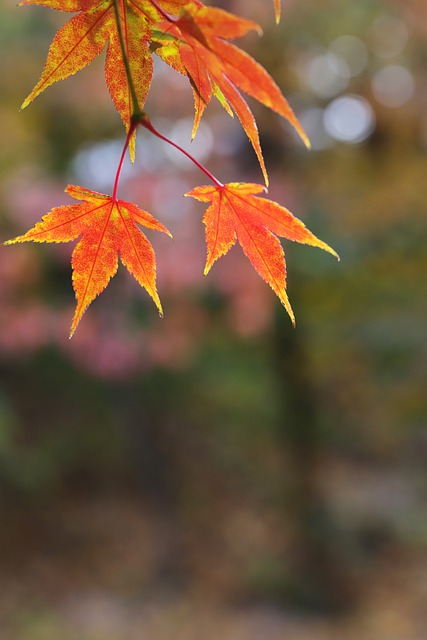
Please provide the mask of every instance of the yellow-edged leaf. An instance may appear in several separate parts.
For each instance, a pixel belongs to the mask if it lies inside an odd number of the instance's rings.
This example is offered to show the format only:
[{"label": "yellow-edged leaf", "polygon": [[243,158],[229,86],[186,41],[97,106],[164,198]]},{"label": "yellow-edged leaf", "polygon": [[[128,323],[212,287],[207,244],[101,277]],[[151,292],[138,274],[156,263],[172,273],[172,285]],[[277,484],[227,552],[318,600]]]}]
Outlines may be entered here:
[{"label": "yellow-edged leaf", "polygon": [[198,187],[186,194],[202,202],[210,203],[203,217],[206,231],[207,255],[205,275],[217,259],[228,252],[237,239],[244,252],[260,276],[268,283],[284,305],[293,323],[295,319],[286,291],[286,266],[284,253],[277,236],[321,248],[338,258],[335,251],[309,231],[301,221],[293,216],[288,210],[275,202],[258,196],[265,188],[259,184],[231,183],[221,186],[206,186]]},{"label": "yellow-edged leaf", "polygon": [[137,224],[170,234],[167,229],[147,212],[130,203],[77,186],[70,186],[65,190],[68,194],[83,203],[54,208],[48,213],[27,233],[9,241],[5,244],[25,242],[68,242],[80,237],[72,255],[73,281],[77,304],[71,328],[72,336],[84,312],[94,299],[103,291],[117,271],[119,254],[122,262],[142,287],[146,289],[162,316],[162,309],[156,288],[156,269],[154,252],[150,243]]}]

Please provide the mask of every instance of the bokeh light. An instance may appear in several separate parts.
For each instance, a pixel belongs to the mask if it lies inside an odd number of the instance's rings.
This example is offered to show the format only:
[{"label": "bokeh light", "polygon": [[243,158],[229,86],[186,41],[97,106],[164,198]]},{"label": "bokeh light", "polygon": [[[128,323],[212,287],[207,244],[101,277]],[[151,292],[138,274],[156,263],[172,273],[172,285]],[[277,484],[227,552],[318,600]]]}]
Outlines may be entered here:
[{"label": "bokeh light", "polygon": [[397,17],[386,15],[382,15],[371,24],[367,34],[367,41],[368,45],[373,52],[380,57],[386,59],[395,57],[402,53],[407,44],[409,35],[408,28],[402,20]]},{"label": "bokeh light", "polygon": [[415,84],[413,76],[407,68],[401,65],[387,65],[375,73],[372,80],[372,90],[375,97],[380,103],[387,107],[400,107],[410,100],[413,95],[415,88]]},{"label": "bokeh light", "polygon": [[342,35],[332,41],[328,50],[346,62],[346,66],[342,65],[338,68],[338,72],[343,73],[344,69],[348,73],[348,77],[355,77],[364,71],[368,63],[368,51],[366,45],[361,38],[350,35]]},{"label": "bokeh light", "polygon": [[353,95],[346,95],[336,99],[329,104],[324,113],[324,123],[326,131],[334,138],[339,141],[353,144],[361,142],[369,137],[375,128],[375,115],[371,106],[367,100],[361,96]]}]

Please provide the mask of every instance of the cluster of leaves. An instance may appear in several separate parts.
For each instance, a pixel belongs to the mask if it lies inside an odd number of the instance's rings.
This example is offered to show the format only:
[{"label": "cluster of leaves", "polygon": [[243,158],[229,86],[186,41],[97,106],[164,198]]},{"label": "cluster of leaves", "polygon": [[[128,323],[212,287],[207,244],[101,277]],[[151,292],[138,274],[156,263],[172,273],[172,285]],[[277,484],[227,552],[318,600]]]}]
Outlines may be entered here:
[{"label": "cluster of leaves", "polygon": [[[21,4],[37,4],[64,11],[77,12],[57,33],[51,45],[41,77],[23,104],[23,108],[54,82],[66,78],[88,65],[108,44],[105,66],[106,82],[114,104],[126,128],[127,134],[111,197],[82,187],[70,186],[65,191],[82,203],[52,209],[31,231],[8,242],[67,242],[81,237],[72,255],[73,281],[77,303],[71,330],[73,334],[84,312],[117,271],[118,256],[129,271],[151,296],[161,313],[162,309],[156,288],[156,269],[154,252],[149,242],[137,225],[169,233],[167,229],[147,212],[117,198],[120,174],[127,148],[135,158],[135,133],[140,125],[186,154],[212,182],[213,186],[199,186],[186,195],[210,204],[204,216],[208,252],[205,273],[209,270],[216,259],[228,252],[237,239],[256,270],[277,294],[294,323],[294,317],[286,292],[286,268],[283,250],[277,236],[319,247],[336,255],[330,247],[318,239],[284,207],[258,195],[266,188],[256,184],[234,183],[223,184],[186,151],[157,131],[143,109],[153,75],[153,55],[157,55],[175,70],[188,77],[194,95],[195,113],[192,137],[196,135],[203,112],[214,96],[231,115],[236,114],[255,151],[267,186],[268,177],[262,153],[255,119],[242,95],[242,91],[288,120],[308,147],[307,137],[279,88],[265,69],[246,53],[228,41],[260,28],[257,24],[220,9],[206,6],[198,0],[24,0]],[[274,0],[276,20],[280,18],[280,0]]]}]

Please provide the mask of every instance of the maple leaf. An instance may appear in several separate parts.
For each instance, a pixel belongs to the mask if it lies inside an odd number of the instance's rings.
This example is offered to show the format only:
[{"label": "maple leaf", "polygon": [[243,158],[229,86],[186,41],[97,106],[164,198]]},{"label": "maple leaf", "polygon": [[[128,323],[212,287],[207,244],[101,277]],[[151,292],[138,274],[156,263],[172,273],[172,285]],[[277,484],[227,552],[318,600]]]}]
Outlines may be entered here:
[{"label": "maple leaf", "polygon": [[161,316],[162,309],[156,288],[156,268],[154,251],[146,236],[138,229],[137,224],[170,234],[167,229],[147,212],[130,203],[77,186],[69,185],[66,190],[69,195],[83,203],[75,205],[60,206],[51,210],[27,233],[4,243],[9,244],[32,241],[37,242],[69,242],[81,236],[72,254],[73,282],[77,304],[72,324],[70,338],[73,334],[84,312],[95,298],[103,291],[117,271],[119,252],[121,261],[141,286],[145,288],[154,301]]},{"label": "maple leaf", "polygon": [[[49,86],[74,74],[88,65],[102,52],[107,42],[108,46],[105,65],[105,76],[107,85],[114,104],[128,131],[135,106],[131,89],[128,82],[114,7],[114,0],[23,0],[20,5],[42,5],[53,9],[71,12],[80,12],[60,28],[52,41],[41,77],[21,106],[23,109]],[[117,5],[125,52],[134,87],[136,100],[140,109],[144,105],[151,83],[153,71],[152,58],[148,49],[151,36],[151,27],[159,18],[159,14],[148,0],[118,0]],[[178,13],[187,0],[159,0],[159,5],[171,14]],[[134,158],[134,138],[131,144],[131,157]]]},{"label": "maple leaf", "polygon": [[[256,122],[248,105],[240,93],[239,89],[288,120],[296,130],[308,147],[309,141],[299,122],[278,86],[265,69],[250,56],[239,48],[227,41],[244,35],[251,30],[261,31],[255,22],[241,18],[221,9],[205,7],[201,2],[193,2],[185,6],[179,18],[163,22],[155,27],[162,32],[157,37],[157,47],[155,51],[162,59],[176,70],[188,76],[193,88],[195,100],[195,116],[193,130],[193,138],[196,133],[203,112],[214,94],[230,113],[236,113],[256,153],[267,185],[268,178],[262,154]],[[279,7],[276,1],[276,16]]]},{"label": "maple leaf", "polygon": [[200,186],[186,194],[202,202],[211,203],[204,214],[203,221],[206,227],[207,259],[204,273],[207,274],[215,261],[229,250],[238,240],[244,252],[260,276],[268,283],[284,305],[294,325],[295,319],[286,291],[286,264],[283,250],[277,235],[297,242],[322,248],[338,258],[337,253],[308,230],[302,222],[296,218],[286,209],[275,202],[256,196],[264,190],[263,185],[242,183],[230,183],[220,186]]},{"label": "maple leaf", "polygon": [[[187,75],[192,85],[195,99],[194,137],[206,106],[214,94],[231,115],[236,114],[254,148],[267,184],[268,178],[262,154],[256,122],[248,105],[241,95],[239,89],[278,113],[291,123],[308,146],[309,142],[301,126],[279,88],[265,69],[250,56],[227,41],[245,35],[250,29],[261,30],[257,24],[220,9],[207,7],[198,0],[22,0],[21,5],[43,5],[53,9],[77,13],[58,31],[51,44],[43,71],[38,82],[20,107],[25,108],[32,100],[53,83],[66,78],[87,66],[108,45],[105,66],[106,83],[115,106],[128,131],[133,114],[141,111],[151,85],[153,70],[152,51],[154,51],[176,70]],[[130,143],[131,159],[135,157],[135,136]],[[280,0],[275,0],[276,19],[280,12]]]}]

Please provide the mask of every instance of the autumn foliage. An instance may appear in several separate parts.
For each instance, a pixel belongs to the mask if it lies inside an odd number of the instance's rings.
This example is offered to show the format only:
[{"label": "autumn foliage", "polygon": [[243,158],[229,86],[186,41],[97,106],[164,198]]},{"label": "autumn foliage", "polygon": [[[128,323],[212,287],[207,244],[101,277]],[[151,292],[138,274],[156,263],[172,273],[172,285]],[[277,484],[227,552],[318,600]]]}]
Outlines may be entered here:
[{"label": "autumn foliage", "polygon": [[[268,178],[255,119],[241,91],[286,119],[308,147],[309,142],[300,124],[278,86],[264,68],[240,48],[229,42],[259,28],[257,24],[218,8],[208,7],[198,0],[23,0],[22,5],[42,5],[54,9],[76,13],[57,33],[50,47],[41,77],[22,105],[23,109],[49,86],[72,75],[89,64],[107,47],[105,63],[105,78],[112,100],[126,128],[127,135],[110,197],[75,185],[67,187],[66,192],[82,203],[54,208],[28,232],[8,242],[66,242],[80,238],[72,254],[73,282],[77,303],[71,330],[73,334],[85,310],[117,272],[119,254],[122,262],[153,299],[161,314],[162,310],[156,287],[156,268],[154,250],[138,225],[168,233],[167,229],[150,214],[133,204],[119,200],[117,194],[123,161],[128,148],[133,161],[137,128],[141,126],[181,151],[212,181],[213,185],[197,187],[186,195],[209,204],[203,219],[206,228],[207,258],[205,272],[238,241],[254,268],[276,293],[294,322],[294,316],[286,292],[286,268],[283,250],[277,236],[318,247],[337,255],[328,245],[318,239],[284,207],[259,195],[265,187],[255,184],[235,183],[223,184],[185,150],[157,130],[143,109],[153,76],[153,56],[157,55],[172,68],[187,77],[194,95],[195,112],[192,138],[196,135],[204,111],[212,98],[216,98],[231,116],[236,115],[253,147],[267,186]],[[280,0],[274,0],[276,22],[280,17]]]},{"label": "autumn foliage", "polygon": [[81,237],[73,252],[72,258],[73,276],[73,285],[76,293],[77,305],[71,329],[72,335],[84,312],[93,300],[107,285],[111,277],[115,276],[118,266],[118,253],[125,267],[148,292],[162,315],[162,309],[155,283],[155,256],[151,245],[137,224],[169,234],[168,230],[148,213],[140,209],[136,205],[76,186],[68,186],[66,192],[75,199],[83,201],[83,204],[59,207],[52,210],[32,229],[11,242],[67,242]]}]

